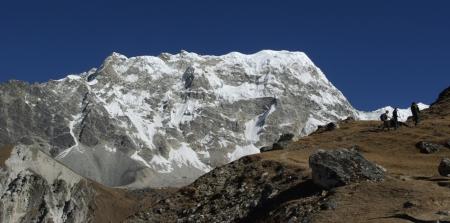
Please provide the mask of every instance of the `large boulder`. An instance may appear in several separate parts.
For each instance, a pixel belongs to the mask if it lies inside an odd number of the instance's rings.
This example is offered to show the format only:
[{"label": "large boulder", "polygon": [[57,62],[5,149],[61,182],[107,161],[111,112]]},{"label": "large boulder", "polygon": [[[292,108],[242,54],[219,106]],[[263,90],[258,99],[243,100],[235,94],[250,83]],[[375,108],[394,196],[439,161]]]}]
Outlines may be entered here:
[{"label": "large boulder", "polygon": [[328,151],[320,150],[316,152],[309,157],[309,165],[312,170],[312,176],[314,184],[326,189],[347,185],[351,183],[368,180],[373,181],[380,181],[384,179],[385,174],[385,170],[381,167],[365,159],[358,151],[343,149]]},{"label": "large boulder", "polygon": [[439,174],[442,176],[449,176],[450,174],[450,160],[449,158],[446,158],[442,159],[439,165],[438,170]]},{"label": "large boulder", "polygon": [[438,144],[433,143],[424,141],[422,141],[416,144],[416,145],[420,150],[421,153],[429,154],[438,152],[441,148],[442,146]]},{"label": "large boulder", "polygon": [[266,152],[272,151],[273,149],[273,147],[271,146],[263,146],[265,147],[261,147],[260,150],[261,153]]},{"label": "large boulder", "polygon": [[273,143],[272,146],[265,146],[260,148],[260,152],[266,152],[274,150],[282,150],[286,148],[287,148],[288,144],[294,140],[292,139],[296,136],[294,134],[290,133],[285,133],[281,135],[277,141],[278,142]]},{"label": "large boulder", "polygon": [[281,135],[277,142],[279,142],[292,141],[295,135],[291,133],[285,133]]},{"label": "large boulder", "polygon": [[290,133],[286,133],[281,135],[277,142],[272,145],[272,150],[281,150],[285,149],[292,140],[294,138],[294,134]]}]

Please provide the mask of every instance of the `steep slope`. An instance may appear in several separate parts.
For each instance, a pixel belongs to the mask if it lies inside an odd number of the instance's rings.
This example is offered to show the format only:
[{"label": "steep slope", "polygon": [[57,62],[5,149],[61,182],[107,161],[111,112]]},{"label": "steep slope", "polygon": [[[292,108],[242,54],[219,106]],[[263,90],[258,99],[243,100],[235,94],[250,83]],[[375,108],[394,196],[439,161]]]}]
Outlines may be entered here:
[{"label": "steep slope", "polygon": [[22,145],[14,146],[8,146],[0,148],[0,222],[21,222],[25,223],[36,222],[120,222],[137,210],[138,207],[165,197],[168,191],[164,190],[153,191],[151,190],[130,192],[125,190],[108,188],[84,178],[78,175],[46,154],[35,148]]},{"label": "steep slope", "polygon": [[[435,154],[422,154],[416,146],[419,141],[426,141],[446,146],[450,139],[449,89],[447,89],[431,107],[422,112],[423,121],[416,127],[401,126],[397,131],[382,131],[379,127],[381,123],[377,121],[341,121],[338,129],[310,135],[290,144],[287,149],[269,152],[246,157],[227,165],[220,167],[201,177],[192,184],[181,189],[172,196],[140,211],[130,217],[128,222],[172,222],[176,219],[181,222],[393,222],[449,222],[450,198],[450,178],[438,176],[438,166],[441,159],[450,156],[450,149],[444,147]],[[383,166],[387,172],[386,180],[379,182],[362,182],[340,187],[330,190],[323,190],[312,183],[308,162],[309,156],[318,149],[333,150],[340,148],[356,148],[369,160]],[[407,121],[409,126],[413,126],[411,121]]]},{"label": "steep slope", "polygon": [[0,203],[0,222],[42,222],[51,220],[54,222],[85,222],[90,218],[88,214],[89,211],[88,206],[94,196],[93,190],[89,188],[80,176],[67,169],[39,150],[26,148],[22,146],[1,148],[6,153],[2,154],[3,164],[0,179],[0,192],[1,196]]},{"label": "steep slope", "polygon": [[62,80],[30,85],[16,80],[0,85],[0,145],[21,143],[30,146],[35,146],[64,164],[79,174],[109,186],[144,187],[157,187],[185,185],[210,170],[246,155],[259,152],[258,147],[272,143],[283,133],[290,132],[298,136],[303,136],[315,130],[316,126],[357,114],[340,91],[333,86],[305,54],[299,52],[273,51],[266,50],[250,55],[232,53],[221,56],[203,56],[186,52],[174,55],[165,53],[158,57],[146,56],[128,58],[116,53],[107,58],[101,67],[79,75],[70,75]]}]

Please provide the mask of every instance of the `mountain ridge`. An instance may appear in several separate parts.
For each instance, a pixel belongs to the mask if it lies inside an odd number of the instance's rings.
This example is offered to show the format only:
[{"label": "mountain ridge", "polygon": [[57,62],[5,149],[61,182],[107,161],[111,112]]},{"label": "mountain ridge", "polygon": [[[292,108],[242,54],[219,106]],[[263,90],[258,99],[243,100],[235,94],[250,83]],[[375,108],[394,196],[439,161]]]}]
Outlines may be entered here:
[{"label": "mountain ridge", "polygon": [[318,125],[355,115],[355,111],[340,91],[334,87],[304,53],[296,52],[266,50],[248,55],[234,52],[221,56],[204,56],[184,51],[175,55],[164,53],[158,57],[150,56],[127,57],[113,52],[100,67],[78,75],[69,75],[63,79],[32,85],[13,81],[0,86],[4,96],[1,102],[5,108],[3,122],[7,128],[0,130],[0,142],[6,144],[22,140],[38,147],[80,174],[110,186],[122,186],[139,187],[150,184],[156,187],[177,184],[186,184],[214,167],[222,165],[246,155],[259,152],[259,147],[272,143],[283,133],[291,132],[298,136],[306,135]]}]

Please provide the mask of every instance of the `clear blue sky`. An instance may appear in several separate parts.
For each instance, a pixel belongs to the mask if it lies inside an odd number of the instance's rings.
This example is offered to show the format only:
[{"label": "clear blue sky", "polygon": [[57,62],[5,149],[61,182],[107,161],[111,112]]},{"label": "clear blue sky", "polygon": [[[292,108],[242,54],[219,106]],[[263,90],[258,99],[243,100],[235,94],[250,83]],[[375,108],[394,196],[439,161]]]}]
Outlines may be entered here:
[{"label": "clear blue sky", "polygon": [[371,1],[353,0],[304,1],[298,0],[287,1],[185,0],[153,1],[136,0],[124,1],[78,1],[48,0],[31,1],[0,1],[0,82],[12,79],[26,80],[30,82],[61,78],[70,73],[79,73],[100,65],[104,58],[115,51],[129,56],[146,55],[157,55],[162,52],[176,53],[183,49],[203,54],[222,54],[232,51],[251,53],[264,49],[305,51],[327,76],[347,97],[354,106],[360,109],[370,110],[386,105],[405,107],[413,100],[431,103],[441,90],[450,85],[450,0],[423,1],[409,0],[376,0]]}]

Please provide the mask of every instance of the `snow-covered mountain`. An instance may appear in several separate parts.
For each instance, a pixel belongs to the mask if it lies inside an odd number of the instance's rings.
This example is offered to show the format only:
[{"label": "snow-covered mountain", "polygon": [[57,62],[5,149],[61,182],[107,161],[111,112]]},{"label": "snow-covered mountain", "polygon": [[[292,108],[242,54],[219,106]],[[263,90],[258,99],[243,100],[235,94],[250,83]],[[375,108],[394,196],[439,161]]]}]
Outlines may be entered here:
[{"label": "snow-covered mountain", "polygon": [[[380,115],[384,113],[385,111],[389,111],[389,117],[392,117],[393,112],[394,108],[390,106],[389,106],[369,112],[362,111],[358,111],[358,115],[357,116],[359,120],[378,120],[380,119]],[[405,108],[403,109],[399,108],[398,111],[398,120],[403,122],[407,120],[412,114],[411,110],[409,108]],[[418,103],[418,106],[420,110],[426,109],[430,106],[422,103]]]},{"label": "snow-covered mountain", "polygon": [[[29,84],[13,80],[0,86],[0,144],[22,144],[43,151],[81,175],[110,186],[142,187],[147,186],[159,187],[185,185],[213,168],[237,159],[245,155],[257,153],[259,147],[270,144],[283,133],[293,133],[297,136],[303,136],[315,130],[317,126],[351,116],[358,118],[362,113],[354,109],[343,95],[325,76],[304,53],[296,52],[266,50],[249,55],[234,52],[221,56],[204,56],[184,51],[175,55],[164,53],[159,56],[140,56],[131,58],[115,53],[106,59],[101,67],[79,75],[70,75],[63,79],[40,84]],[[371,115],[363,114],[364,119],[371,119]]]}]

